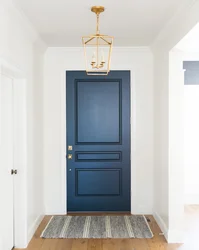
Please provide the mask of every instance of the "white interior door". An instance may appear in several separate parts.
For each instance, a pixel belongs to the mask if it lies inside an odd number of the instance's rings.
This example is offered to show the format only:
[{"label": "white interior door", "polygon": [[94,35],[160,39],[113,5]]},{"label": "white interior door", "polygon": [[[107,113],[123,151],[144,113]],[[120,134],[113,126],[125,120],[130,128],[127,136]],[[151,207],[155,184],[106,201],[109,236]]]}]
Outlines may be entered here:
[{"label": "white interior door", "polygon": [[13,127],[14,129],[13,120],[13,84],[12,79],[1,75],[0,88],[0,151],[1,155],[0,166],[0,184],[2,201],[0,205],[1,207],[1,249],[5,250],[9,250],[13,248],[14,244],[14,219],[13,204],[14,200],[13,193],[13,175],[11,175],[11,170],[14,169],[14,161],[13,157],[14,153]]}]

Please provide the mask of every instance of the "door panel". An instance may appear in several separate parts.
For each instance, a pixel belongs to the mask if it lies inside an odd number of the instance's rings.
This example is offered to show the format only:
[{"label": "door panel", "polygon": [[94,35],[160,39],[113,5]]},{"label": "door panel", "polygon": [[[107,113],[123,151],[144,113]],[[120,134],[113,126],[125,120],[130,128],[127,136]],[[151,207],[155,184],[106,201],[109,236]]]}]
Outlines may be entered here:
[{"label": "door panel", "polygon": [[67,160],[67,207],[68,211],[130,211],[130,71],[111,71],[108,76],[87,76],[85,72],[81,71],[66,71],[66,77],[67,111],[67,145],[72,146],[72,150],[68,150],[68,156],[70,153],[73,157]]},{"label": "door panel", "polygon": [[[94,81],[98,84],[93,84],[93,82],[89,82],[77,81],[75,85],[76,91],[77,96],[76,97],[77,104],[76,115],[76,127],[78,128],[77,135],[77,144],[81,143],[85,144],[93,144],[104,143],[102,144],[119,143],[120,141],[120,108],[121,104],[120,99],[120,82],[110,82]],[[110,109],[112,118],[109,120],[110,113]]]},{"label": "door panel", "polygon": [[120,161],[121,159],[121,152],[93,152],[88,152],[84,151],[82,152],[77,152],[75,153],[76,157],[76,161],[95,161],[93,162],[100,161]]},{"label": "door panel", "polygon": [[13,175],[11,175],[11,169],[13,169],[13,107],[12,84],[12,80],[4,76],[1,76],[0,87],[0,146],[1,158],[0,167],[0,189],[2,199],[1,206],[1,230],[2,230],[0,238],[2,238],[1,242],[2,246],[2,249],[9,250],[13,248],[13,204]]},{"label": "door panel", "polygon": [[[115,195],[120,195],[120,177],[121,175],[120,170],[116,169],[117,170],[105,169],[76,169],[76,183],[77,187],[76,192],[76,196],[82,195],[86,196],[90,195],[95,196],[106,195],[110,196]],[[84,181],[87,180],[86,182]]]}]

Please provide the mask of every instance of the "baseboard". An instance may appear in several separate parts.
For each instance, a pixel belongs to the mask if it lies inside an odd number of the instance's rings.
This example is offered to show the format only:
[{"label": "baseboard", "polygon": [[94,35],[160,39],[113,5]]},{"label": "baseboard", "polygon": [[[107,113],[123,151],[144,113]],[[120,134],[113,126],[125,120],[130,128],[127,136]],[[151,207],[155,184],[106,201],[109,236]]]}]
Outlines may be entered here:
[{"label": "baseboard", "polygon": [[165,223],[161,217],[156,211],[153,215],[156,221],[162,232],[163,233],[165,238],[168,243],[183,243],[184,239],[184,231],[178,230],[169,230]]},{"label": "baseboard", "polygon": [[164,236],[168,243],[168,228],[163,220],[160,215],[156,212],[154,212],[153,215],[157,223],[161,230],[164,235]]},{"label": "baseboard", "polygon": [[45,215],[49,215],[47,216],[51,215],[49,216],[56,215],[66,215],[67,213],[67,211],[62,210],[64,211],[53,211],[55,210],[51,211],[45,210]]},{"label": "baseboard", "polygon": [[184,243],[184,233],[185,235],[184,231],[176,230],[169,230],[168,235],[168,243],[172,243],[170,244],[174,243],[176,244],[179,243]]},{"label": "baseboard", "polygon": [[41,215],[37,217],[37,218],[32,225],[28,232],[28,245],[31,240],[37,229],[44,217],[44,215]]},{"label": "baseboard", "polygon": [[190,205],[198,205],[199,203],[199,194],[185,194],[185,204]]}]

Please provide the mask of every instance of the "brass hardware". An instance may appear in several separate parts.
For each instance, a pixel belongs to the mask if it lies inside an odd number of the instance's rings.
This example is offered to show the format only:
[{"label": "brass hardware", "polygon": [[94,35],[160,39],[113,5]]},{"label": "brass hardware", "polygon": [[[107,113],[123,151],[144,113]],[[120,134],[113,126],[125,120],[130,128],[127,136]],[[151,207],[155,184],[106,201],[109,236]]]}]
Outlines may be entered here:
[{"label": "brass hardware", "polygon": [[69,145],[68,148],[69,151],[72,151],[73,149],[73,147]]},{"label": "brass hardware", "polygon": [[[113,41],[113,37],[101,34],[100,35],[99,26],[99,17],[100,13],[104,12],[105,8],[102,6],[92,6],[91,11],[95,13],[97,17],[96,32],[96,34],[88,36],[84,36],[82,37],[82,41],[84,48],[84,52],[86,64],[86,71],[87,75],[107,75],[110,71],[110,65],[112,50]],[[106,55],[104,54],[104,50],[106,50]],[[92,56],[90,55],[93,54]]]},{"label": "brass hardware", "polygon": [[104,12],[105,8],[102,6],[93,6],[91,9],[91,11],[95,13],[97,15],[101,13],[102,12]]},{"label": "brass hardware", "polygon": [[72,159],[72,154],[68,154],[68,159]]}]

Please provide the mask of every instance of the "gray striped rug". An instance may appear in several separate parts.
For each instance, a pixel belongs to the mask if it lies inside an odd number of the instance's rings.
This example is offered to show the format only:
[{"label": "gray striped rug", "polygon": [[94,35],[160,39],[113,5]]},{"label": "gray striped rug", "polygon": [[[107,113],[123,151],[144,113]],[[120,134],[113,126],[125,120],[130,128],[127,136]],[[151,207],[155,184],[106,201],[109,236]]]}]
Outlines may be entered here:
[{"label": "gray striped rug", "polygon": [[54,216],[52,217],[44,230],[41,235],[42,238],[152,238],[153,234],[149,226],[145,216],[137,215],[133,215],[131,216]]}]

